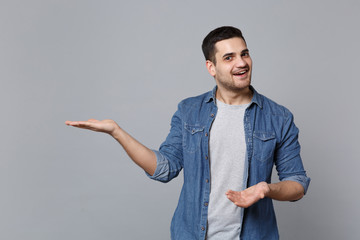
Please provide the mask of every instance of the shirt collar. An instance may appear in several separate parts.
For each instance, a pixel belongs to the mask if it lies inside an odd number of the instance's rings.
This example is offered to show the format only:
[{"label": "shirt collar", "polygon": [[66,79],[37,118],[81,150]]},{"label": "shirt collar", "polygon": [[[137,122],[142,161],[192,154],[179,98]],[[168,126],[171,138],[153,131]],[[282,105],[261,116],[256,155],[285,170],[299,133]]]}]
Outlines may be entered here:
[{"label": "shirt collar", "polygon": [[[258,105],[261,109],[263,105],[263,100],[260,94],[255,90],[253,86],[250,85],[250,89],[252,90],[253,94],[253,96],[250,105],[253,103]],[[208,103],[212,101],[216,102],[216,94],[217,86],[215,86],[212,91],[208,92],[208,94],[206,98],[206,103]]]},{"label": "shirt collar", "polygon": [[261,109],[263,106],[263,99],[261,95],[255,90],[253,86],[250,85],[250,88],[253,92],[253,96],[251,101],[251,105],[253,103],[258,105]]},{"label": "shirt collar", "polygon": [[216,102],[216,96],[217,84],[213,89],[212,91],[208,92],[207,97],[204,99],[206,99],[206,103],[208,103],[212,101]]}]

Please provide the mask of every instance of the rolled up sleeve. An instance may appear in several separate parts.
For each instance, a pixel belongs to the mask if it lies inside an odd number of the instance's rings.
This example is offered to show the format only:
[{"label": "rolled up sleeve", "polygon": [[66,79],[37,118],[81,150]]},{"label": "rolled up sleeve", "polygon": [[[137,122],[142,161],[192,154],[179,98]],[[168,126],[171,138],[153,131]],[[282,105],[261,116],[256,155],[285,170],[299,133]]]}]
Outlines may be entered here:
[{"label": "rolled up sleeve", "polygon": [[275,161],[276,167],[280,181],[294,181],[299,183],[303,186],[305,195],[307,191],[311,180],[308,176],[307,178],[306,172],[304,169],[302,160],[300,156],[300,145],[298,141],[298,129],[295,125],[293,119],[293,115],[287,110],[286,116],[282,130],[280,143],[278,145],[276,152],[276,159]]},{"label": "rolled up sleeve", "polygon": [[153,176],[145,172],[148,177],[154,180],[162,182],[167,182],[176,177],[183,168],[183,162],[182,139],[182,127],[181,112],[179,108],[178,109],[173,116],[171,122],[171,128],[169,133],[165,141],[160,146],[159,150],[151,150],[156,154],[157,162],[157,166]]}]

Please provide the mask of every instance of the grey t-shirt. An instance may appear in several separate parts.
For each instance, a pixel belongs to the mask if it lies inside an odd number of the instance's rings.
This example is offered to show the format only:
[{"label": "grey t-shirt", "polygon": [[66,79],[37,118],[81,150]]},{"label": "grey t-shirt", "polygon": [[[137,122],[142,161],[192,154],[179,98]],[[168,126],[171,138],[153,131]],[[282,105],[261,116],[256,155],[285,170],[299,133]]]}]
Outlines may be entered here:
[{"label": "grey t-shirt", "polygon": [[210,153],[211,189],[208,210],[208,221],[207,240],[226,240],[238,239],[241,231],[242,209],[226,198],[225,192],[230,189],[236,191],[241,191],[243,186],[244,178],[245,161],[246,147],[244,129],[244,114],[246,109],[249,104],[241,105],[229,105],[217,100],[218,111],[210,131],[210,141],[209,145]]}]

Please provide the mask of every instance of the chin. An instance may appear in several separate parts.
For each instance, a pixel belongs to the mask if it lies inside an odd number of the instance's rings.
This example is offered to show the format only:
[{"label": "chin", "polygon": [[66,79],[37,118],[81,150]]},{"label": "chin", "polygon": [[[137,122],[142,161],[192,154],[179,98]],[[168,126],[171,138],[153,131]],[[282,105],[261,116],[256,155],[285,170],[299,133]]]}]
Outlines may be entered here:
[{"label": "chin", "polygon": [[243,90],[249,88],[251,83],[250,81],[245,81],[247,82],[243,82],[239,84],[236,84],[234,87],[240,90]]}]

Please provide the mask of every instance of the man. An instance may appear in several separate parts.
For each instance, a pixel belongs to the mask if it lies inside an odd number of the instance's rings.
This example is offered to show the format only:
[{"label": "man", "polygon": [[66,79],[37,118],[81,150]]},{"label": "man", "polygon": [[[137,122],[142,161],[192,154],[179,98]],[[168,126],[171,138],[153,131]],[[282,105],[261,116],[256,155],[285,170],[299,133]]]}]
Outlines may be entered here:
[{"label": "man", "polygon": [[[184,174],[184,182],[177,208],[172,219],[171,230],[172,239],[190,240],[195,239],[279,239],[272,200],[295,201],[303,197],[308,187],[310,180],[305,173],[300,156],[300,146],[298,142],[298,130],[293,122],[293,116],[288,110],[256,92],[251,85],[252,61],[244,37],[239,29],[232,27],[220,27],[210,32],[204,39],[202,47],[206,60],[206,67],[216,82],[216,87],[211,91],[196,97],[186,99],[182,101],[172,119],[170,133],[158,151],[148,149],[128,134],[112,120],[99,121],[92,119],[81,122],[66,121],[67,125],[108,133],[120,143],[133,161],[145,170],[149,177],[159,181],[166,182],[177,176],[183,168]],[[272,170],[274,163],[281,181],[274,184],[270,183]]]}]

